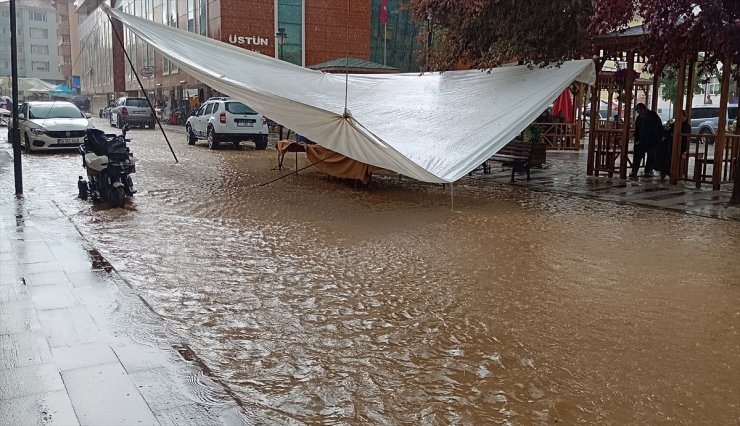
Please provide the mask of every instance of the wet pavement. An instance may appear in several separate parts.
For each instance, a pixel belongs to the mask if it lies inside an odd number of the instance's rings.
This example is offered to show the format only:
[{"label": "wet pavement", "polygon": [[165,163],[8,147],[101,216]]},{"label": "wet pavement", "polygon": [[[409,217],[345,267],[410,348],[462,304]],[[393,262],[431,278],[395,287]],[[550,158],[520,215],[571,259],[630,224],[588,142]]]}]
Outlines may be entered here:
[{"label": "wet pavement", "polygon": [[[731,184],[724,184],[720,190],[714,191],[706,184],[697,189],[693,182],[681,182],[677,185],[670,185],[667,178],[663,181],[657,176],[623,180],[615,178],[588,176],[586,172],[587,156],[587,147],[580,151],[548,151],[548,161],[544,167],[532,169],[530,181],[526,181],[524,174],[516,176],[514,184],[510,182],[511,169],[492,162],[491,174],[483,174],[481,169],[476,170],[468,178],[464,178],[459,182],[464,185],[472,180],[522,187],[535,191],[557,192],[605,201],[671,210],[683,213],[708,217],[740,221],[740,206],[728,206],[732,190]],[[163,125],[167,130],[181,140],[185,133],[183,126]],[[289,153],[285,162],[290,170],[293,154]],[[273,134],[271,137],[272,147],[278,136]],[[303,162],[298,167],[304,167],[308,164]]]},{"label": "wet pavement", "polygon": [[[69,303],[81,304],[119,362],[97,372],[114,385],[121,369],[136,386],[140,370],[158,391],[183,377],[192,404],[147,399],[146,390],[137,390],[157,420],[166,424],[162,411],[179,407],[223,409],[213,422],[384,424],[679,423],[736,424],[740,419],[740,249],[740,228],[733,209],[722,204],[730,192],[673,188],[654,182],[585,177],[582,169],[558,170],[558,165],[579,164],[579,155],[548,152],[549,168],[534,171],[532,181],[508,184],[508,171],[495,168],[491,176],[478,173],[455,184],[453,207],[449,188],[380,175],[366,188],[327,178],[310,168],[263,187],[259,185],[279,177],[275,150],[208,150],[202,142],[191,148],[174,128],[168,132],[180,162],[176,165],[160,136],[150,130],[132,130],[132,149],[139,159],[134,180],[140,192],[121,210],[76,199],[76,177],[82,170],[75,154],[23,155],[26,191],[22,201],[13,200],[9,146],[1,153],[3,278],[9,258],[17,262],[12,282],[2,279],[1,312],[14,297],[28,297],[38,318],[59,311],[81,316]],[[63,379],[47,386],[56,400],[68,398],[80,422],[74,401],[97,406],[100,392],[82,373],[65,378],[65,371],[79,369],[56,355],[55,348],[84,345],[71,330],[43,340],[27,358]],[[17,284],[22,276],[42,286],[53,278],[31,276],[47,271],[26,269],[11,237],[24,228],[35,258],[59,265],[70,285],[58,276],[50,291],[34,296],[33,285]],[[171,356],[162,368],[126,361],[126,347],[136,344]],[[10,335],[32,333],[22,314],[9,315]],[[106,291],[74,281],[87,274]],[[66,323],[45,316],[38,326]],[[19,353],[3,340],[0,353]],[[90,357],[105,357],[106,350],[90,350]],[[208,423],[195,418],[181,424]],[[209,392],[197,392],[205,380]]]},{"label": "wet pavement", "polygon": [[105,259],[79,232],[50,197],[28,197],[18,201],[12,194],[12,160],[5,150],[0,155],[0,171],[3,185],[0,206],[0,425],[46,424],[50,425],[155,424],[169,425],[196,424],[247,424],[248,417],[238,403],[224,386],[206,375],[189,348],[133,290]]}]

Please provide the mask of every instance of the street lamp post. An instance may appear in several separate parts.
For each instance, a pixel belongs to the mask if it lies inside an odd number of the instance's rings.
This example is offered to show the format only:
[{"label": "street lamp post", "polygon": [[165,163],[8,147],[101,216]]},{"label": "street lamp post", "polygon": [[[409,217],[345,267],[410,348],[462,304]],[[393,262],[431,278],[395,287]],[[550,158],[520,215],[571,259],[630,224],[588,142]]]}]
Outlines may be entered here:
[{"label": "street lamp post", "polygon": [[[283,46],[285,41],[288,37],[285,27],[278,27],[278,30],[276,34],[276,40],[278,44],[278,59],[283,61]],[[279,139],[282,140],[283,138],[283,127],[284,126],[280,125],[279,130]]]},{"label": "street lamp post", "polygon": [[23,195],[22,173],[22,169],[20,147],[20,136],[18,110],[19,93],[18,88],[17,38],[17,29],[16,0],[10,0],[9,9],[10,16],[11,48],[11,84],[12,104],[11,109],[12,125],[9,131],[9,139],[12,143],[13,149],[14,172],[15,184],[15,195]]},{"label": "street lamp post", "polygon": [[276,34],[276,37],[278,45],[278,59],[282,60],[283,58],[283,46],[285,42],[285,41],[288,37],[285,27],[278,27],[278,30]]}]

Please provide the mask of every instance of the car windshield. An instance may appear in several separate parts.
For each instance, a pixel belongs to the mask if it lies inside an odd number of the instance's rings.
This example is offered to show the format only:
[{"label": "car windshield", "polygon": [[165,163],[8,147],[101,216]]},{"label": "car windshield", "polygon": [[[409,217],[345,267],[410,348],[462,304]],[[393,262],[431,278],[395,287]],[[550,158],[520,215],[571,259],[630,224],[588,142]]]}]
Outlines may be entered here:
[{"label": "car windshield", "polygon": [[131,98],[127,99],[126,106],[143,107],[147,108],[150,106],[149,105],[146,99],[140,98]]},{"label": "car windshield", "polygon": [[227,111],[233,114],[244,114],[257,115],[258,113],[242,103],[238,102],[229,102],[225,103]]},{"label": "car windshield", "polygon": [[70,105],[39,105],[37,106],[30,106],[29,115],[28,119],[62,118],[80,118],[84,117],[77,107]]}]

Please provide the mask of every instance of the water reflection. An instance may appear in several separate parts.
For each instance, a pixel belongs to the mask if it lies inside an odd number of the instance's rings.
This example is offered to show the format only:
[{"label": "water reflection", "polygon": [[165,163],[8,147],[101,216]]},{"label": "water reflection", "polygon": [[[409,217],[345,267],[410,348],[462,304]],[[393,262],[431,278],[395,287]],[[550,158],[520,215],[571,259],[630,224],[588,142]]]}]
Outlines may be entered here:
[{"label": "water reflection", "polygon": [[[450,211],[449,193],[438,186],[380,177],[368,191],[335,183],[310,170],[263,188],[255,185],[276,177],[274,151],[210,151],[202,147],[176,146],[180,164],[173,164],[168,150],[147,131],[132,131],[138,162],[135,180],[139,191],[127,209],[101,210],[74,198],[79,165],[75,156],[23,157],[31,174],[28,185],[33,194],[50,194],[95,246],[173,326],[189,340],[190,347],[266,422],[467,424],[581,422],[594,423],[689,422],[699,417],[711,423],[730,423],[738,418],[740,347],[740,298],[737,224],[477,182],[462,182],[455,187],[455,211]],[[59,177],[48,183],[47,172]]]}]

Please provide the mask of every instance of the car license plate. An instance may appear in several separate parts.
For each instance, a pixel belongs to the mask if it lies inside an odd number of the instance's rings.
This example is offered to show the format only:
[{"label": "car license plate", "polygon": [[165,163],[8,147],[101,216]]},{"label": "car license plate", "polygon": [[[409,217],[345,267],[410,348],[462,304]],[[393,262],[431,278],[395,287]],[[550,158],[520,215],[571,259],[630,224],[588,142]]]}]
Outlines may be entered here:
[{"label": "car license plate", "polygon": [[79,139],[77,138],[61,138],[57,140],[57,144],[66,144],[79,143]]},{"label": "car license plate", "polygon": [[149,111],[133,111],[133,114],[143,115],[147,113]]},{"label": "car license plate", "polygon": [[238,127],[254,127],[254,123],[246,120],[239,120],[236,122]]}]

